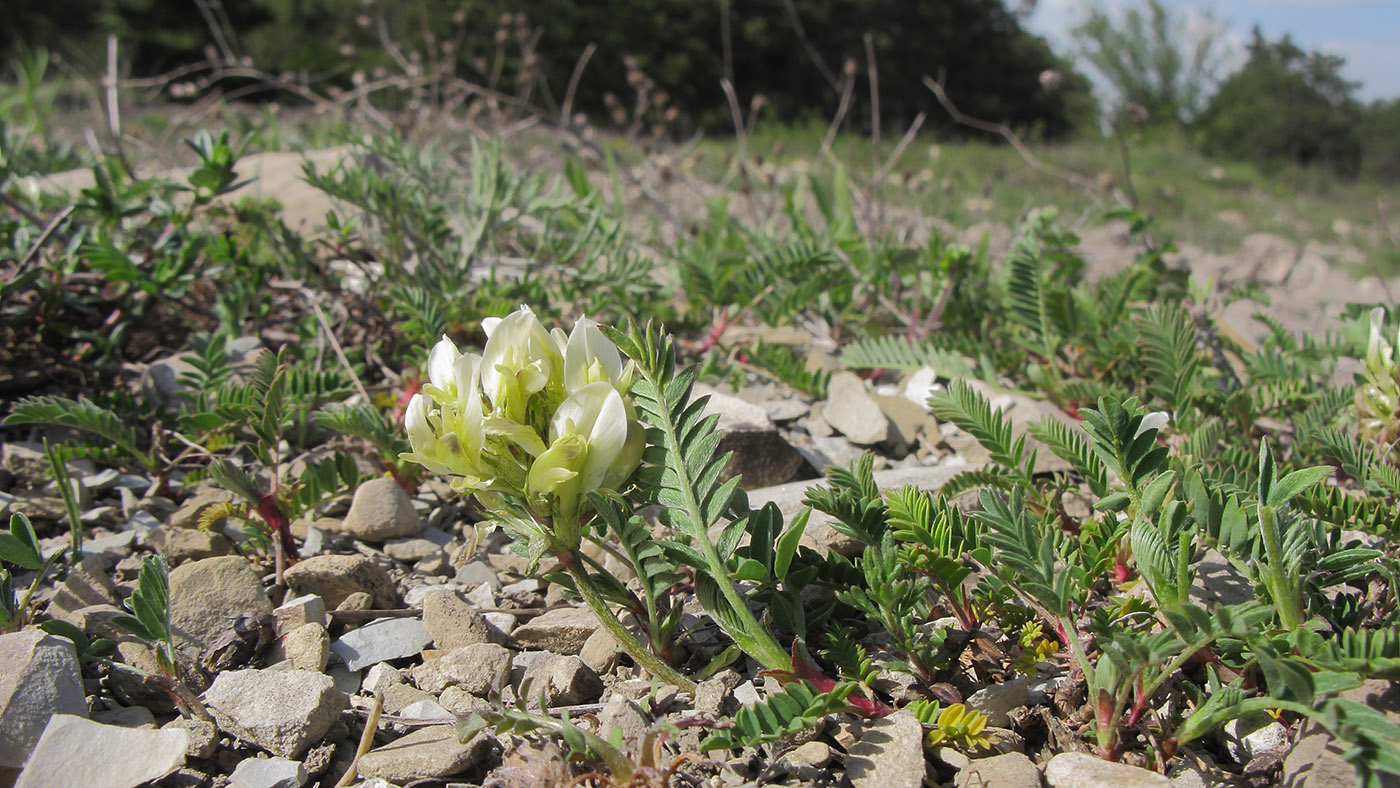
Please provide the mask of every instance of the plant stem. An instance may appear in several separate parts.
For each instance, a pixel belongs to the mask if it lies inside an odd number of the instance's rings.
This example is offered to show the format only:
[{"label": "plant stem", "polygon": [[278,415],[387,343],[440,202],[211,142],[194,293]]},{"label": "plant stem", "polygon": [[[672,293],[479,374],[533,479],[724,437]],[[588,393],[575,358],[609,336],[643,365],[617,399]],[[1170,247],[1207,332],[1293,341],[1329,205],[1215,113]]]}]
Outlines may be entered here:
[{"label": "plant stem", "polygon": [[628,653],[638,665],[663,682],[676,686],[685,691],[694,692],[696,683],[678,672],[659,658],[635,638],[616,616],[594,585],[585,568],[577,562],[569,562],[568,570],[580,595],[604,627],[624,651]]},{"label": "plant stem", "polygon": [[1292,633],[1303,623],[1303,613],[1300,600],[1287,574],[1287,568],[1283,566],[1283,554],[1276,508],[1260,504],[1259,519],[1262,539],[1265,547],[1267,562],[1265,573],[1266,584],[1284,628]]}]

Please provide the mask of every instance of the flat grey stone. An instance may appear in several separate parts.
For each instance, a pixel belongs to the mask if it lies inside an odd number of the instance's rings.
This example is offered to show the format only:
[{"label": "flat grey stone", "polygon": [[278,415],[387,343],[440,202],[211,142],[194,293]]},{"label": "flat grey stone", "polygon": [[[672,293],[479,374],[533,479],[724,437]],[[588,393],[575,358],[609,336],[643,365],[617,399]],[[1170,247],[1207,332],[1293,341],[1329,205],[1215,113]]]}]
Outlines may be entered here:
[{"label": "flat grey stone", "polygon": [[190,733],[179,729],[152,730],[103,725],[78,716],[55,714],[46,727],[16,784],[16,788],[52,788],[56,786],[82,786],[86,788],[130,788],[161,779],[183,766]]},{"label": "flat grey stone", "polygon": [[1172,782],[1164,775],[1126,764],[1110,762],[1088,754],[1075,752],[1065,752],[1055,756],[1045,765],[1044,778],[1047,788],[1104,788],[1109,785],[1118,788],[1171,788]]},{"label": "flat grey stone", "polygon": [[170,593],[170,623],[177,645],[191,647],[201,651],[211,646],[243,613],[271,613],[272,605],[263,588],[261,578],[251,567],[247,559],[237,556],[224,556],[189,562],[171,570],[169,577]]},{"label": "flat grey stone", "polygon": [[458,743],[455,726],[438,725],[419,729],[393,742],[381,746],[365,754],[358,764],[359,775],[366,779],[377,778],[400,784],[413,780],[428,778],[441,779],[462,773],[478,762],[491,746],[491,738],[483,731],[466,743]]},{"label": "flat grey stone", "polygon": [[350,670],[360,670],[381,662],[415,656],[433,642],[421,620],[413,618],[384,618],[347,632],[331,646],[331,651],[340,656]]},{"label": "flat grey stone", "polygon": [[0,636],[0,767],[18,768],[24,765],[54,715],[73,715],[86,718],[87,710],[80,669],[73,643],[66,639],[48,635],[40,630],[25,630]]},{"label": "flat grey stone", "polygon": [[850,749],[846,763],[846,774],[855,788],[922,788],[927,768],[924,758],[922,725],[911,713],[901,711],[866,726],[856,744]]},{"label": "flat grey stone", "polygon": [[303,763],[281,758],[249,758],[239,763],[229,778],[229,788],[301,788],[309,778]]},{"label": "flat grey stone", "polygon": [[542,650],[564,655],[577,655],[590,636],[601,626],[592,612],[584,607],[554,609],[517,626],[512,633],[512,639],[523,648]]}]

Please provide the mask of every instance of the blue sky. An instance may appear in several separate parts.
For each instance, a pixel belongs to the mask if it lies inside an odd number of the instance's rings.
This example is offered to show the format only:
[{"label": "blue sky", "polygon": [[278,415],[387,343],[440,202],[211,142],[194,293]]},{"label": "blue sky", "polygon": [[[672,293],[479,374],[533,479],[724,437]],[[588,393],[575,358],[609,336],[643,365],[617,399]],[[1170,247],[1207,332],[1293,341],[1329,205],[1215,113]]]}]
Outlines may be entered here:
[{"label": "blue sky", "polygon": [[[1364,83],[1357,95],[1364,100],[1400,97],[1400,0],[1208,0],[1164,0],[1166,5],[1182,13],[1198,13],[1208,11],[1227,24],[1239,47],[1248,41],[1251,28],[1257,23],[1269,39],[1274,40],[1288,32],[1303,49],[1318,49],[1344,56],[1347,61],[1345,72],[1349,79]],[[1045,35],[1058,45],[1059,51],[1066,51],[1067,33],[1084,15],[1087,0],[1040,0],[1028,26],[1034,31]],[[1145,4],[1144,0],[1099,0],[1111,8]]]}]

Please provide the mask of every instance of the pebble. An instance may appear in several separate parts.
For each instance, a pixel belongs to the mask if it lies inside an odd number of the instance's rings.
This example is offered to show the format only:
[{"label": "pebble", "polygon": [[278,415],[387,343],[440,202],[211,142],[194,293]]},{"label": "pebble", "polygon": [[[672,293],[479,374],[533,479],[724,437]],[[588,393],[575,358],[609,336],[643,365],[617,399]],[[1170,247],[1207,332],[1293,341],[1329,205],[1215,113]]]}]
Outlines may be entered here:
[{"label": "pebble", "polygon": [[115,584],[104,568],[104,560],[90,556],[82,559],[70,569],[63,583],[58,586],[50,600],[47,612],[50,617],[69,619],[72,614],[81,609],[96,605],[116,606],[117,594]]},{"label": "pebble", "polygon": [[169,575],[170,607],[170,621],[177,645],[191,647],[201,651],[211,646],[243,613],[271,613],[272,606],[263,588],[259,574],[252,569],[247,559],[237,556],[225,556],[194,561],[174,568]]},{"label": "pebble", "polygon": [[412,668],[411,672],[415,683],[420,689],[430,692],[439,692],[449,686],[455,685],[472,695],[482,695],[504,684],[511,667],[511,652],[503,646],[490,643],[480,643],[462,647]]},{"label": "pebble", "polygon": [[229,788],[300,788],[305,784],[309,777],[303,763],[281,758],[251,758],[243,760],[229,777]]},{"label": "pebble", "polygon": [[564,655],[577,655],[592,634],[601,626],[591,611],[585,607],[570,607],[551,610],[516,627],[511,638],[522,648],[536,649]]},{"label": "pebble", "polygon": [[488,586],[488,590],[499,589],[502,585],[495,570],[482,561],[470,561],[458,569],[453,579],[454,583],[466,588],[482,585]]},{"label": "pebble", "polygon": [[989,685],[974,693],[965,700],[966,709],[980,712],[986,717],[988,726],[1005,728],[1010,726],[1010,712],[1028,704],[1030,695],[1028,679],[1023,676],[1003,683]]},{"label": "pebble", "polygon": [[189,561],[228,555],[234,552],[233,543],[222,534],[202,529],[191,529],[162,527],[153,530],[146,535],[147,543],[162,553],[172,567]]},{"label": "pebble", "polygon": [[350,595],[357,592],[370,594],[375,609],[392,609],[398,605],[398,592],[387,571],[368,557],[359,555],[315,555],[287,569],[284,576],[289,587],[296,595],[315,594],[322,597],[328,609],[336,609]]},{"label": "pebble", "polygon": [[337,690],[331,676],[297,670],[264,670],[248,669],[221,673],[206,693],[205,700],[223,732],[249,742],[284,758],[295,758],[324,736],[348,704],[345,695]]},{"label": "pebble", "polygon": [[922,724],[910,713],[902,711],[867,725],[846,759],[846,775],[855,788],[920,788],[924,781],[927,768],[924,760]]},{"label": "pebble", "polygon": [[620,660],[619,646],[612,634],[607,629],[600,627],[585,642],[580,651],[579,656],[583,663],[599,675],[608,675],[616,668]]},{"label": "pebble", "polygon": [[397,711],[397,716],[408,719],[423,720],[454,719],[453,714],[433,699],[427,698],[406,705]]},{"label": "pebble", "polygon": [[716,429],[723,435],[716,453],[733,452],[732,457],[719,478],[723,480],[736,476],[742,476],[741,486],[748,489],[783,483],[790,479],[802,463],[802,458],[785,439],[763,408],[722,392],[703,384],[696,384],[691,397],[710,396],[703,410],[704,415],[718,415]]},{"label": "pebble", "polygon": [[797,747],[785,754],[783,758],[791,763],[807,765],[816,768],[823,768],[831,761],[831,749],[826,743],[818,741],[809,741]]},{"label": "pebble", "polygon": [[619,694],[612,694],[597,715],[599,734],[606,739],[616,730],[620,732],[624,741],[639,742],[651,726],[646,715],[637,703]]},{"label": "pebble", "polygon": [[87,788],[131,788],[161,779],[183,766],[190,733],[179,729],[153,730],[105,725],[69,714],[55,714],[47,724],[27,764],[15,784],[15,788],[49,788],[66,785]]},{"label": "pebble", "polygon": [[551,706],[573,705],[594,701],[603,693],[604,685],[598,675],[577,656],[569,655],[554,655],[539,661],[526,670],[521,685],[523,694],[524,683],[529,681],[529,695],[533,699],[543,692]]},{"label": "pebble", "polygon": [[274,610],[277,631],[282,635],[307,623],[315,623],[325,627],[328,623],[325,601],[321,597],[311,594],[290,598]]},{"label": "pebble", "polygon": [[414,508],[412,500],[398,483],[392,478],[382,477],[362,483],[355,491],[350,508],[341,526],[342,531],[359,540],[372,543],[381,543],[389,539],[416,536],[423,530],[423,523]]},{"label": "pebble", "polygon": [[437,528],[429,528],[424,530],[420,536],[415,537],[391,539],[385,542],[383,549],[385,553],[396,560],[406,563],[414,563],[443,553],[453,540],[452,535]]},{"label": "pebble", "polygon": [[863,445],[872,445],[884,442],[888,439],[890,426],[888,419],[868,391],[864,381],[851,372],[845,371],[835,374],[831,379],[828,389],[828,399],[822,410],[822,415],[832,428],[841,433],[855,443]]},{"label": "pebble", "polygon": [[283,636],[281,647],[284,654],[291,661],[293,669],[304,670],[319,673],[324,671],[329,661],[330,649],[329,635],[325,626],[314,622],[308,622],[292,630]]},{"label": "pebble", "polygon": [[87,708],[79,665],[73,643],[67,639],[48,635],[40,630],[31,629],[0,636],[0,767],[17,768],[23,766],[54,715],[87,715]]},{"label": "pebble", "polygon": [[493,638],[492,629],[482,614],[469,605],[449,588],[425,595],[422,602],[423,616],[422,623],[436,649],[449,650],[476,643],[490,642]]},{"label": "pebble", "polygon": [[1254,714],[1232,720],[1226,723],[1221,731],[1227,751],[1236,762],[1243,765],[1262,754],[1282,749],[1289,743],[1288,729],[1267,714]]},{"label": "pebble", "polygon": [[1089,754],[1074,752],[1064,752],[1054,756],[1045,766],[1044,779],[1047,788],[1105,788],[1110,785],[1116,788],[1171,788],[1171,781],[1165,776],[1152,771],[1125,764],[1106,761]]},{"label": "pebble", "polygon": [[444,778],[464,772],[478,762],[491,747],[492,739],[483,732],[465,744],[458,741],[455,726],[435,725],[417,730],[397,740],[366,753],[359,762],[358,771],[361,777],[367,779],[377,778],[400,784],[415,780]]},{"label": "pebble", "polygon": [[350,670],[360,670],[381,662],[415,656],[432,642],[423,622],[414,618],[384,618],[347,632],[330,647],[332,652],[340,656]]},{"label": "pebble", "polygon": [[1041,788],[1041,771],[1025,754],[1013,752],[974,760],[958,772],[954,783],[957,788]]},{"label": "pebble", "polygon": [[187,758],[204,759],[212,757],[216,752],[219,741],[219,732],[215,724],[205,720],[194,718],[177,717],[162,727],[164,730],[177,729],[185,731],[188,735]]},{"label": "pebble", "polygon": [[172,528],[195,530],[199,528],[199,518],[207,508],[216,504],[233,502],[235,498],[231,492],[212,484],[202,484],[195,489],[169,517],[168,525]]}]

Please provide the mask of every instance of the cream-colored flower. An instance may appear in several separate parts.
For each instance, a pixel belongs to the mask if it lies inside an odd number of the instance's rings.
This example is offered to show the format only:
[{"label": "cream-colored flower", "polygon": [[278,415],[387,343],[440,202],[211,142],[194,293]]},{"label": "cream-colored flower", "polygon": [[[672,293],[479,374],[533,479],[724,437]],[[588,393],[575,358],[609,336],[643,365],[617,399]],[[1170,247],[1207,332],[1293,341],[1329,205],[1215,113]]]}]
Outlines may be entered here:
[{"label": "cream-colored flower", "polygon": [[522,424],[527,422],[527,398],[546,389],[552,382],[559,388],[562,360],[555,343],[529,308],[524,306],[489,327],[488,340],[482,354],[481,387],[493,410],[513,422]]},{"label": "cream-colored flower", "polygon": [[565,390],[572,393],[589,384],[600,382],[610,383],[621,394],[625,394],[631,383],[632,364],[624,365],[620,351],[600,330],[596,321],[584,317],[579,320],[568,337],[563,349],[563,370]]}]

